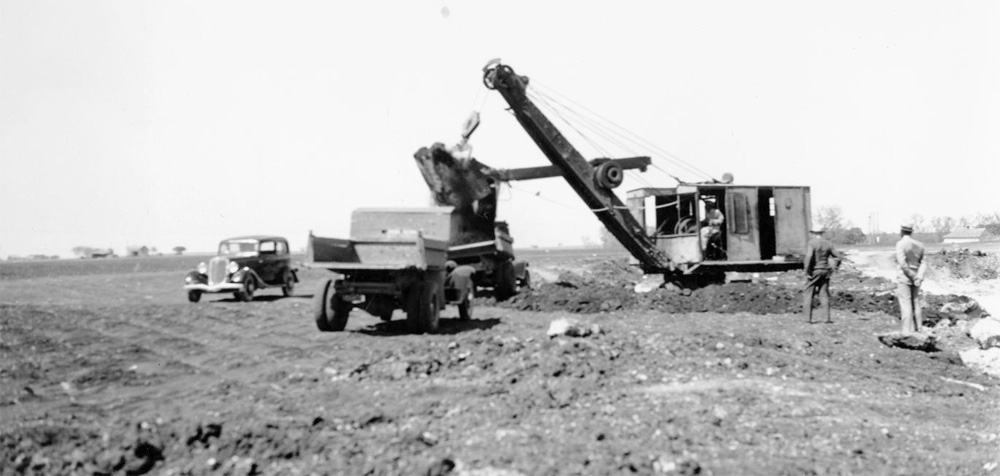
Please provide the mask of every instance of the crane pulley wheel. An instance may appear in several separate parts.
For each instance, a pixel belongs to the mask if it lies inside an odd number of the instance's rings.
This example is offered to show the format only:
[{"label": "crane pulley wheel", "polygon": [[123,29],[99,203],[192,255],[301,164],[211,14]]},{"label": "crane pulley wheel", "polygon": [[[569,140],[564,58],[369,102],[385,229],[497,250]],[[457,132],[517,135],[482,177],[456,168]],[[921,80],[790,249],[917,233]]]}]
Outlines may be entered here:
[{"label": "crane pulley wheel", "polygon": [[618,187],[624,181],[624,172],[620,165],[614,162],[609,161],[600,164],[595,171],[595,180],[598,185],[604,188],[611,189]]},{"label": "crane pulley wheel", "polygon": [[491,62],[484,69],[483,83],[488,89],[493,90],[497,89],[497,85],[506,87],[507,85],[501,83],[497,83],[498,70],[502,70],[504,74],[513,76],[513,69],[509,66],[497,63]]}]

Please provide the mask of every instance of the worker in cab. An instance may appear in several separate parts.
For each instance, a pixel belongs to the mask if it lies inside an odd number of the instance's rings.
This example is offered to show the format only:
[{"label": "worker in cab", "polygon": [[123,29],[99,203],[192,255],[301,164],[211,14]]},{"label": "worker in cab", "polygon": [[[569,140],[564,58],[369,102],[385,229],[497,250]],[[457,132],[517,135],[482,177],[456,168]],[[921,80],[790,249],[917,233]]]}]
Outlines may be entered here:
[{"label": "worker in cab", "polygon": [[705,216],[701,224],[700,234],[701,240],[701,246],[703,257],[706,253],[709,246],[710,240],[718,240],[721,236],[721,227],[726,219],[723,214],[718,208],[715,202],[705,201]]}]

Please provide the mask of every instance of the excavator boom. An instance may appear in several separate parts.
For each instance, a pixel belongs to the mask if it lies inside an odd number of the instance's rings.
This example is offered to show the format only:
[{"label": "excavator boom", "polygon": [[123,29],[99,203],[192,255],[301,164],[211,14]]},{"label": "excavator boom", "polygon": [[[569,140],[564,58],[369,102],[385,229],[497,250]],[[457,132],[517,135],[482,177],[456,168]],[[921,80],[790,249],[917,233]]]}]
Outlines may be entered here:
[{"label": "excavator boom", "polygon": [[622,167],[613,161],[607,161],[594,164],[588,162],[527,96],[528,77],[516,75],[511,67],[492,60],[484,69],[484,84],[502,95],[521,125],[549,160],[613,236],[639,261],[644,270],[655,272],[670,268],[665,256],[647,236],[642,226],[631,214],[612,189],[621,183],[623,176]]}]

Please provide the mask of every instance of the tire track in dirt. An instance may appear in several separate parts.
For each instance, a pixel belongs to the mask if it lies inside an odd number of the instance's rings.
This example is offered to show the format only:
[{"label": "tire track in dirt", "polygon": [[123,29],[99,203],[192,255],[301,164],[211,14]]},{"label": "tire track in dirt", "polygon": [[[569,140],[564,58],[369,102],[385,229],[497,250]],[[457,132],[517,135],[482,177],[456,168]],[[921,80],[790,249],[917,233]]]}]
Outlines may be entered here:
[{"label": "tire track in dirt", "polygon": [[142,309],[139,314],[124,315],[112,308],[92,313],[93,319],[77,319],[81,326],[123,343],[138,345],[165,359],[179,362],[196,370],[195,372],[253,385],[261,376],[278,370],[299,367],[317,367],[331,355],[321,350],[318,342],[285,330],[263,330],[263,326],[257,326],[260,332],[247,333],[247,328],[255,328],[256,319],[240,322],[213,314],[203,314],[186,309],[156,306]]}]

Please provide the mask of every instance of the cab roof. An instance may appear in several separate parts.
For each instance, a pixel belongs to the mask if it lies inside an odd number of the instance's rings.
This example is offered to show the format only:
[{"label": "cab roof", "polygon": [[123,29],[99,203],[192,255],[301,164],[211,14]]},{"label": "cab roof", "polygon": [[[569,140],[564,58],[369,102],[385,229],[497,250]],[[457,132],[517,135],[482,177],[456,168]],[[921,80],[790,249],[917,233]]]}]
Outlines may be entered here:
[{"label": "cab roof", "polygon": [[228,238],[220,241],[220,243],[234,241],[266,241],[270,240],[279,241],[283,241],[287,242],[287,240],[283,237],[275,235],[247,235],[241,236]]}]

